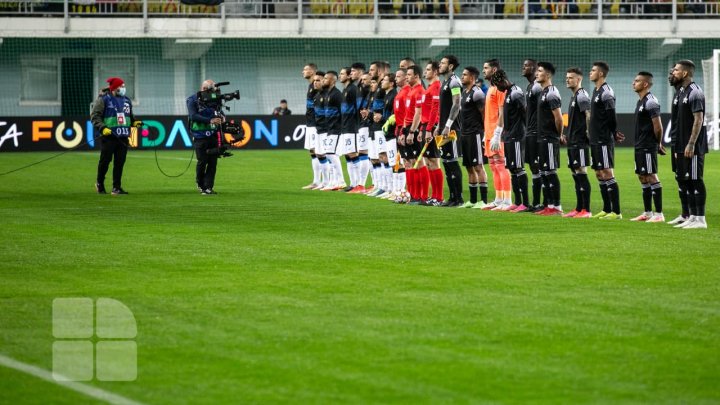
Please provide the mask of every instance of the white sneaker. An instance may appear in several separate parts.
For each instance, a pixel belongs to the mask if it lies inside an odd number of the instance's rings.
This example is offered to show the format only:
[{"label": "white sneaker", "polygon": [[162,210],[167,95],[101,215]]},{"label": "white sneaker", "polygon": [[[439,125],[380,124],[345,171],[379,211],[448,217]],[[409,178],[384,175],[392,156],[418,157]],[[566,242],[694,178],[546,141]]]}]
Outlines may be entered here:
[{"label": "white sneaker", "polygon": [[644,222],[648,223],[664,223],[665,221],[665,219],[663,213],[654,213],[650,216],[651,217]]},{"label": "white sneaker", "polygon": [[486,205],[483,201],[479,201],[471,208],[476,209],[484,209],[487,204]]},{"label": "white sneaker", "polygon": [[695,222],[695,217],[691,215],[687,220],[678,224],[673,227],[675,228],[684,228]]},{"label": "white sneaker", "polygon": [[673,225],[677,225],[681,223],[685,222],[689,219],[686,217],[681,216],[683,215],[679,215],[679,216],[672,220],[668,222],[668,224]]},{"label": "white sneaker", "polygon": [[695,220],[690,223],[686,226],[683,227],[683,229],[706,229],[707,227],[707,223],[699,220]]}]

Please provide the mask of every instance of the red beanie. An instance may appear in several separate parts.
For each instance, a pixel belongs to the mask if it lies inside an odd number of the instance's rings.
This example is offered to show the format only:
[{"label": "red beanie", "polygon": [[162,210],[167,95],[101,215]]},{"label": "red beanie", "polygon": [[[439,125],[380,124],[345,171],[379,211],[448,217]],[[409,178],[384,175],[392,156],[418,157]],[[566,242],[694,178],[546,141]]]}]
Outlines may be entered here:
[{"label": "red beanie", "polygon": [[106,80],[106,82],[110,84],[109,85],[108,87],[110,91],[113,91],[120,87],[124,84],[124,82],[121,78],[117,77],[111,77]]}]

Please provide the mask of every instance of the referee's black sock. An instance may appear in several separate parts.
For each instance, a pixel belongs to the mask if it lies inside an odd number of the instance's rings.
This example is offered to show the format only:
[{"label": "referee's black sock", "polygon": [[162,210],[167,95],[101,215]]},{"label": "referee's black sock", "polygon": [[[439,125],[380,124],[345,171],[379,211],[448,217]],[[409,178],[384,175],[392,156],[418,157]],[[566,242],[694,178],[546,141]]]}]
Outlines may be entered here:
[{"label": "referee's black sock", "polygon": [[706,190],[704,182],[701,178],[697,180],[693,180],[693,185],[695,198],[696,212],[695,216],[705,216],[706,196]]},{"label": "referee's black sock", "polygon": [[600,189],[603,202],[603,207],[602,211],[606,213],[610,213],[611,209],[610,199],[609,196],[608,191],[608,187],[605,180],[600,180]]},{"label": "referee's black sock", "polygon": [[477,203],[477,198],[478,190],[479,186],[478,183],[470,183],[469,186],[470,198],[470,202],[474,204]]},{"label": "referee's black sock", "polygon": [[655,208],[655,212],[659,213],[663,213],[662,198],[662,186],[660,182],[658,182],[650,185],[652,197],[654,202]]},{"label": "referee's black sock", "polygon": [[480,198],[483,203],[487,204],[488,190],[488,186],[487,182],[481,182],[479,183],[480,193]]},{"label": "referee's black sock", "polygon": [[616,214],[620,214],[621,212],[620,208],[619,191],[619,187],[614,177],[606,181],[609,199],[612,207],[612,211]]},{"label": "referee's black sock", "polygon": [[537,206],[540,202],[540,195],[542,187],[542,179],[540,173],[532,173],[532,195],[533,193],[532,204],[533,206]]},{"label": "referee's black sock", "polygon": [[686,185],[686,181],[676,178],[678,185],[678,192],[681,204],[682,216],[687,218],[690,214],[687,194]]},{"label": "referee's black sock", "polygon": [[652,192],[651,187],[649,183],[646,183],[642,184],[642,189],[644,208],[645,212],[651,212],[652,210]]},{"label": "referee's black sock", "polygon": [[583,207],[582,208],[583,204],[582,202],[583,198],[581,188],[582,188],[580,182],[581,180],[578,173],[573,173],[572,175],[574,182],[575,185],[576,201],[575,211],[581,211]]}]

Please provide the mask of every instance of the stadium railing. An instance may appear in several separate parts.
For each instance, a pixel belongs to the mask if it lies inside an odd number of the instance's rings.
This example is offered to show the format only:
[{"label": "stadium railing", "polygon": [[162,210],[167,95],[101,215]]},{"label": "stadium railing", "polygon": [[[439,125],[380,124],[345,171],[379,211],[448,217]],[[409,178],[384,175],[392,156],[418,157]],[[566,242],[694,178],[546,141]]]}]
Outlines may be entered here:
[{"label": "stadium railing", "polygon": [[227,0],[219,6],[185,5],[178,0],[24,0],[0,3],[0,15],[5,17],[40,16],[74,18],[111,16],[116,17],[155,18],[192,17],[216,18],[223,20],[230,18],[280,18],[301,20],[305,18],[364,18],[378,20],[383,19],[449,19],[451,23],[455,19],[523,19],[527,22],[531,19],[594,19],[599,20],[616,18],[635,19],[671,19],[675,24],[679,18],[720,18],[720,1],[676,0],[663,0],[626,1],[622,0],[580,0],[568,1],[522,0],[489,1],[483,0],[240,0]]}]

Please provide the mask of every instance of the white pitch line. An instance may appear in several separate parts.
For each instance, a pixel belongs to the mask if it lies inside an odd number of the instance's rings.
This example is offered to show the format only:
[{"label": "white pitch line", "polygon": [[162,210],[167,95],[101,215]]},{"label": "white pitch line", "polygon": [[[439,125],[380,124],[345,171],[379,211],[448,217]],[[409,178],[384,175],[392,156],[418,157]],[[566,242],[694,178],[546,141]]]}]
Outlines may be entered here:
[{"label": "white pitch line", "polygon": [[112,393],[102,389],[77,382],[71,381],[59,381],[53,378],[53,373],[35,366],[21,362],[0,354],[0,365],[28,374],[49,382],[80,393],[85,395],[111,404],[124,405],[143,405],[142,403],[129,399],[117,394]]}]

